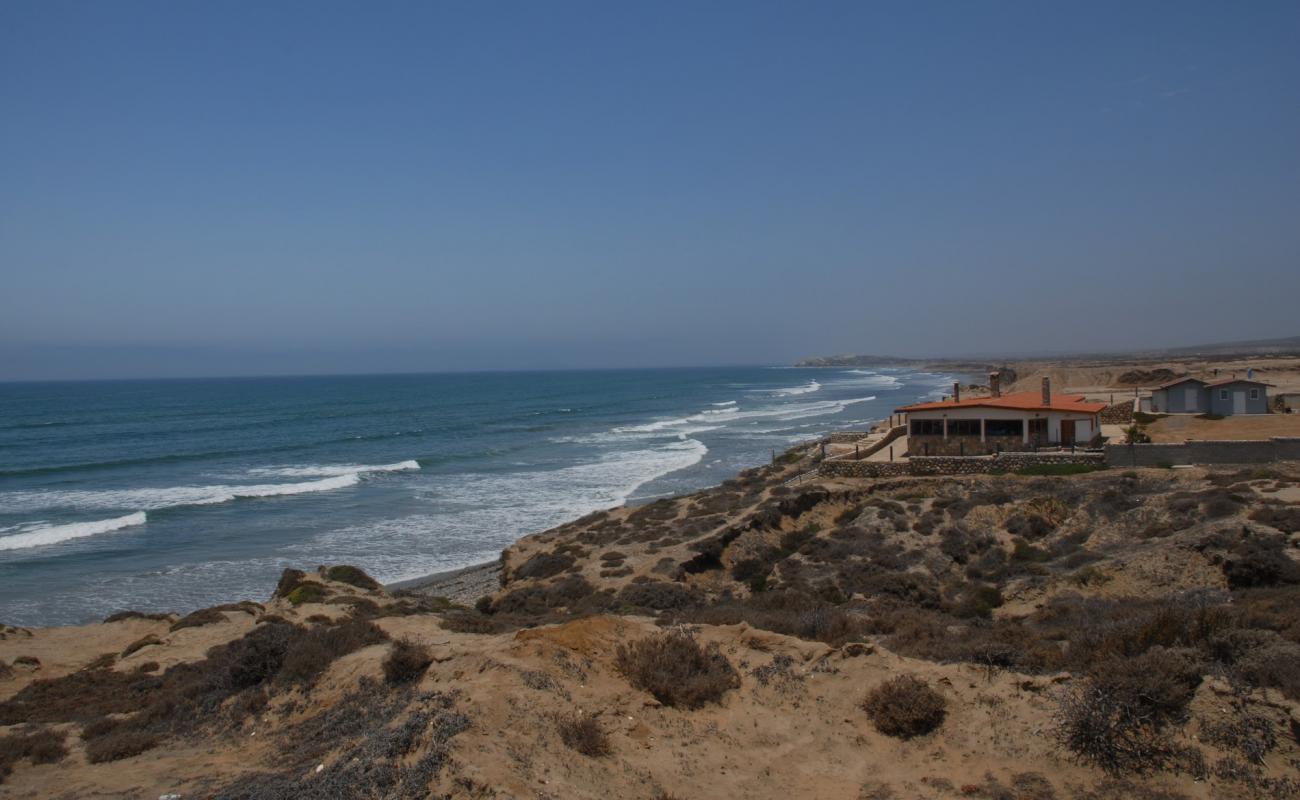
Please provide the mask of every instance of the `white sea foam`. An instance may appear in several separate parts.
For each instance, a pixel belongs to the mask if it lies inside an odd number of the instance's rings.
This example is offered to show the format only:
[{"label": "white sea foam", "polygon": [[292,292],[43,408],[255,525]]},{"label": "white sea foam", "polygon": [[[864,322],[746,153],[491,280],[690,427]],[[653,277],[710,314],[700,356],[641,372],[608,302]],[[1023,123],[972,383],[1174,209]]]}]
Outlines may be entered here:
[{"label": "white sea foam", "polygon": [[901,387],[902,383],[900,379],[892,375],[884,374],[871,370],[853,369],[843,374],[855,376],[856,377],[844,378],[835,381],[835,386],[858,386],[884,389]]},{"label": "white sea foam", "polygon": [[49,526],[27,528],[21,533],[0,537],[0,551],[21,549],[49,545],[74,539],[83,538],[145,524],[147,515],[143,512],[137,512],[116,518]]},{"label": "white sea foam", "polygon": [[359,474],[420,470],[420,464],[414,460],[408,460],[392,464],[380,465],[360,465],[356,464],[265,467],[248,469],[246,474],[250,476],[285,477],[321,477],[340,476],[354,473]]},{"label": "white sea foam", "polygon": [[662,476],[698,464],[709,450],[700,440],[687,438],[635,450],[609,453],[596,460],[550,471],[521,471],[503,474],[453,474],[438,482],[428,497],[430,512],[327,531],[307,541],[288,548],[299,562],[330,561],[359,563],[383,582],[398,581],[493,558],[502,548],[522,536],[558,525],[596,510],[622,505],[643,485]]},{"label": "white sea foam", "polygon": [[822,385],[816,380],[811,380],[806,384],[795,387],[790,387],[777,390],[773,393],[779,396],[790,396],[807,394],[815,392],[821,389]]},{"label": "white sea foam", "polygon": [[730,400],[728,401],[720,402],[710,404],[716,407],[735,406],[738,402],[734,400]]},{"label": "white sea foam", "polygon": [[11,492],[0,495],[0,501],[6,509],[20,513],[53,508],[74,508],[86,510],[123,509],[138,509],[149,511],[182,506],[219,504],[241,498],[259,498],[336,490],[357,484],[361,478],[359,473],[351,472],[345,474],[311,481],[275,484],[185,486],[115,490],[42,490]]}]

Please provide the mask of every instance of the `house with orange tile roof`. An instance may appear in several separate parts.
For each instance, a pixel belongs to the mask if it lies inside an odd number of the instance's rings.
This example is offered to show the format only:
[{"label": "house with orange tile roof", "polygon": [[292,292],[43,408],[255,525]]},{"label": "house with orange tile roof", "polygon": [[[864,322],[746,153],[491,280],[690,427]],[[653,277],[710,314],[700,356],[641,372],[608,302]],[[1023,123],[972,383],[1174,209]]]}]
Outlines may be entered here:
[{"label": "house with orange tile roof", "polygon": [[900,407],[895,411],[906,415],[908,455],[983,455],[1004,451],[1030,451],[1041,447],[1087,445],[1100,435],[1100,412],[1106,407],[1106,403],[1088,402],[1083,396],[1067,394],[1053,395],[1049,378],[1043,379],[1041,392],[1017,392],[1003,394],[1000,390],[998,376],[990,375],[990,395],[962,398],[959,386],[954,386],[954,396],[943,400]]}]

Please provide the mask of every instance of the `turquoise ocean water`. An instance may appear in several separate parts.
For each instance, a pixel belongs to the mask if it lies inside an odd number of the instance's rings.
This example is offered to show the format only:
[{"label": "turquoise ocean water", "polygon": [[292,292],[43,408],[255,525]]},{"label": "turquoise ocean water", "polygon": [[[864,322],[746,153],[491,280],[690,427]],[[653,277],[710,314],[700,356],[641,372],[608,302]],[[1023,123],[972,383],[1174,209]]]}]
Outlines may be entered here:
[{"label": "turquoise ocean water", "polygon": [[836,429],[861,427],[909,401],[942,393],[952,376],[896,369],[733,368],[0,384],[0,622],[27,626],[93,621],[122,608],[183,611],[237,599],[265,599],[283,566],[356,563],[387,583],[493,559],[513,540],[605,507],[703,488],[768,459],[771,452]]}]

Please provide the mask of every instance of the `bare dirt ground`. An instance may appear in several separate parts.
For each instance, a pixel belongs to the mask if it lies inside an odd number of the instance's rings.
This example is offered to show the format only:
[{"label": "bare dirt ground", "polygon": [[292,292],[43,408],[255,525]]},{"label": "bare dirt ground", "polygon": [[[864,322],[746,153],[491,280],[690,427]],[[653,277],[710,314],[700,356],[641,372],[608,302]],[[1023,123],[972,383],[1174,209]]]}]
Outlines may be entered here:
[{"label": "bare dirt ground", "polygon": [[1231,416],[1218,420],[1205,419],[1192,415],[1172,415],[1158,419],[1144,428],[1154,442],[1182,442],[1186,440],[1237,440],[1266,439],[1272,437],[1300,437],[1300,414],[1269,414],[1265,415]]},{"label": "bare dirt ground", "polygon": [[1300,357],[1249,357],[1245,358],[1159,360],[1112,360],[1062,359],[1017,362],[1012,365],[1017,373],[1016,391],[1035,391],[1041,386],[1041,377],[1050,377],[1056,390],[1082,394],[1107,401],[1113,393],[1116,400],[1122,399],[1125,391],[1130,397],[1134,388],[1149,389],[1167,380],[1186,375],[1211,380],[1235,376],[1244,378],[1249,370],[1253,370],[1254,378],[1274,385],[1269,394],[1300,391]]}]

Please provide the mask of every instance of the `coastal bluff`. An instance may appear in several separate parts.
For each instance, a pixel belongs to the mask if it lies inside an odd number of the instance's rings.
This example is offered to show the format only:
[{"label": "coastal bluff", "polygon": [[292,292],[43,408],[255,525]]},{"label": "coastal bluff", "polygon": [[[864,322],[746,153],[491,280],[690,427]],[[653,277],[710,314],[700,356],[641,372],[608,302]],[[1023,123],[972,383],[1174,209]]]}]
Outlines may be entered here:
[{"label": "coastal bluff", "polygon": [[1300,755],[1300,466],[1109,470],[1059,477],[1008,474],[866,478],[812,477],[819,450],[805,446],[703,492],[599,512],[515,542],[491,569],[386,589],[359,568],[339,565],[286,571],[268,597],[179,614],[119,610],[100,623],[64,628],[0,627],[0,794],[6,797],[500,797],[1198,798],[1295,796]]}]

